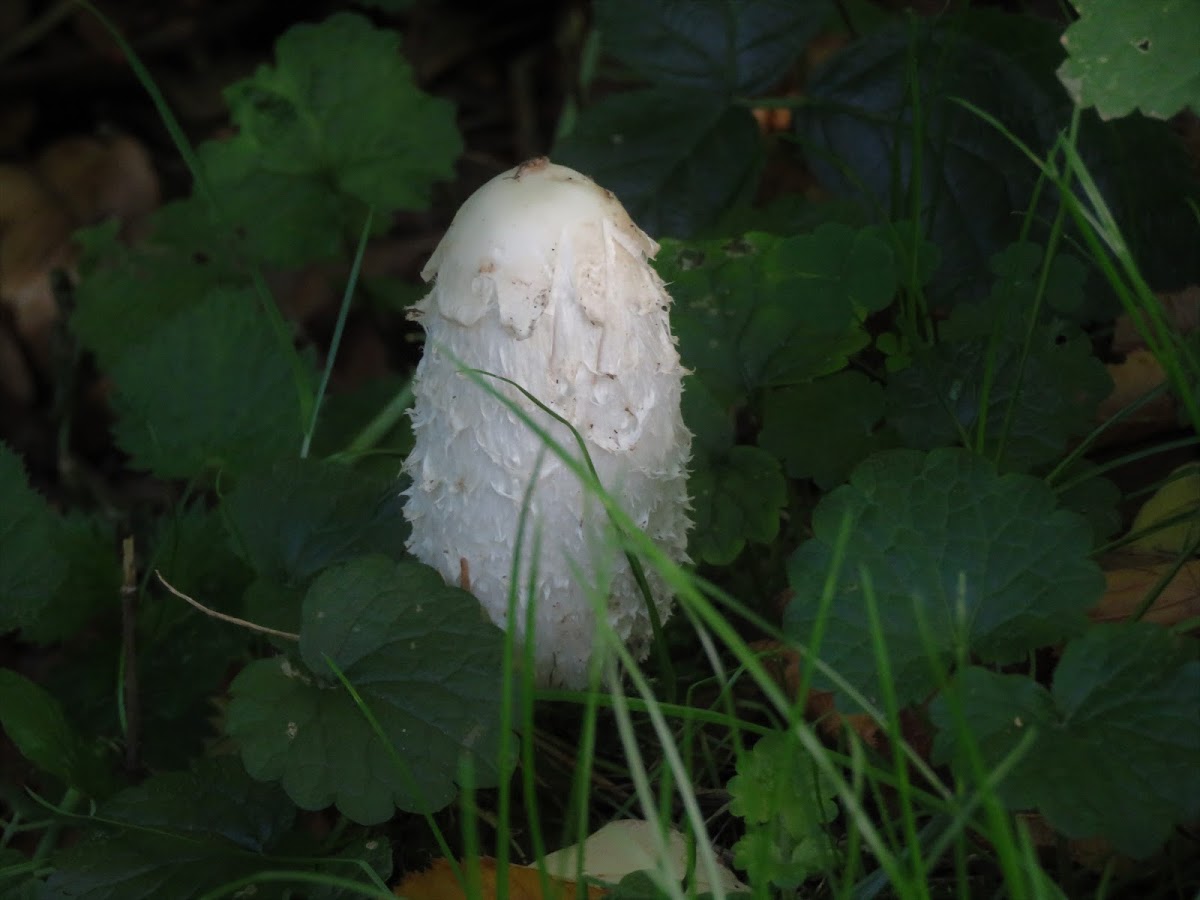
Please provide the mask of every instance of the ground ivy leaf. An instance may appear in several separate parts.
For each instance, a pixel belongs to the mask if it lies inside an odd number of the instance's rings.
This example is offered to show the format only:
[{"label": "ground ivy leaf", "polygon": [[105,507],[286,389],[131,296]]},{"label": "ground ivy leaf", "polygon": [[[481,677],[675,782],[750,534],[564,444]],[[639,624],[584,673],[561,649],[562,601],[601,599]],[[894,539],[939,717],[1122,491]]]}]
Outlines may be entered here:
[{"label": "ground ivy leaf", "polygon": [[266,852],[292,827],[296,811],[279,786],[253,781],[234,757],[200,759],[192,771],[155,774],[141,784],[127,789],[111,798],[101,807],[100,814],[110,820],[202,838],[223,838],[235,846],[256,853]]},{"label": "ground ivy leaf", "polygon": [[1139,623],[1097,626],[1069,644],[1057,668],[1051,691],[1022,675],[1002,675],[973,666],[956,676],[949,697],[934,702],[930,713],[940,730],[935,742],[935,757],[941,761],[952,760],[967,777],[972,769],[961,756],[955,735],[961,730],[950,706],[951,698],[960,709],[967,732],[977,744],[985,768],[990,770],[1015,748],[1030,728],[1039,729],[1033,744],[998,787],[1001,798],[1013,809],[1038,808],[1055,828],[1071,838],[1105,837],[1122,853],[1141,858],[1158,850],[1176,826],[1200,818],[1200,718],[1196,714],[1196,698],[1200,696],[1200,664],[1160,626]]},{"label": "ground ivy leaf", "polygon": [[[1094,546],[1098,547],[1120,530],[1123,522],[1120,507],[1123,497],[1120,489],[1111,480],[1092,473],[1097,467],[1086,460],[1082,460],[1061,473],[1059,482],[1076,482],[1065,490],[1059,491],[1059,503],[1062,508],[1078,513],[1087,519],[1092,528]],[[1083,473],[1089,477],[1076,481]]]},{"label": "ground ivy leaf", "polygon": [[194,307],[184,310],[155,332],[153,338],[124,354],[110,372],[116,389],[113,404],[118,417],[113,434],[136,466],[164,477],[190,477],[214,466],[241,473],[298,451],[302,433],[298,395],[290,347],[282,347],[251,291],[216,291]]},{"label": "ground ivy leaf", "polygon": [[727,452],[735,443],[735,410],[716,397],[705,382],[694,372],[690,372],[684,377],[681,407],[684,421],[693,434],[693,446],[697,456],[702,454],[719,455]]},{"label": "ground ivy leaf", "polygon": [[[841,196],[862,197],[875,209],[893,209],[897,164],[900,168],[900,190],[911,178],[919,192],[923,227],[940,248],[943,265],[936,278],[944,293],[975,278],[990,256],[1017,236],[1021,218],[1012,214],[1028,205],[1037,172],[1008,136],[981,124],[977,116],[954,101],[960,97],[1001,118],[1013,136],[1040,151],[1039,118],[1054,101],[1004,53],[940,22],[915,29],[902,22],[873,31],[839,52],[813,75],[808,86],[808,102],[797,113],[798,135],[812,149],[807,161],[823,184]],[[921,173],[912,172],[913,95],[919,89],[921,113],[926,132],[918,137],[925,148]]]},{"label": "ground ivy leaf", "polygon": [[[349,818],[367,825],[387,820],[397,807],[411,811],[440,809],[454,797],[459,760],[470,758],[479,787],[494,783],[500,774],[494,768],[500,741],[498,691],[502,645],[502,633],[485,619],[472,595],[447,585],[434,570],[419,563],[369,555],[335,565],[318,576],[305,597],[300,648],[301,663],[284,656],[252,663],[234,681],[227,725],[230,735],[240,743],[243,759],[254,778],[277,780],[301,808],[318,809],[334,803]],[[335,680],[325,658],[336,663],[377,719],[389,744],[408,771],[402,771],[347,692]]]},{"label": "ground ivy leaf", "polygon": [[740,554],[747,541],[770,543],[778,532],[780,512],[786,502],[786,484],[776,458],[756,447],[737,445],[723,455],[694,459],[689,484],[695,519],[689,551],[697,559],[716,565],[728,565]]},{"label": "ground ivy leaf", "polygon": [[[890,678],[902,704],[925,699],[939,684],[927,657],[935,652],[944,670],[954,662],[961,647],[970,656],[996,663],[1012,662],[1039,648],[1083,631],[1087,614],[1106,586],[1100,569],[1088,557],[1093,539],[1087,521],[1057,507],[1054,494],[1041,480],[1018,474],[999,475],[989,462],[964,450],[945,448],[925,454],[909,449],[887,450],[868,458],[852,472],[850,483],[825,496],[812,518],[815,538],[800,546],[789,562],[789,577],[795,596],[785,614],[785,627],[792,636],[806,642],[816,620],[818,604],[844,518],[850,529],[821,656],[868,697],[879,697],[879,681],[861,571],[869,573],[891,667]],[[834,685],[817,674],[818,686],[830,690]]]},{"label": "ground ivy leaf", "polygon": [[[1040,245],[1026,241],[1013,243],[993,256],[989,265],[994,281],[986,307],[1006,327],[1011,327],[1014,334],[1022,334],[1035,311],[1038,298],[1038,283],[1042,276],[1046,252]],[[1097,310],[1094,316],[1085,304],[1085,286],[1087,271],[1079,259],[1059,251],[1049,262],[1045,275],[1044,301],[1052,311],[1075,318],[1089,319],[1112,313],[1111,309]],[[954,336],[942,331],[943,336]]]},{"label": "ground ivy leaf", "polygon": [[414,82],[412,70],[399,52],[400,37],[395,31],[374,28],[365,17],[341,12],[318,24],[300,24],[288,30],[276,45],[276,65],[260,67],[252,77],[229,87],[225,93],[238,134],[229,140],[205,144],[201,154],[222,208],[222,215],[252,238],[252,248],[266,259],[283,264],[311,261],[311,252],[329,256],[340,248],[348,230],[358,231],[365,206],[374,206],[380,213],[427,208],[433,182],[454,177],[454,163],[462,147],[451,104],[421,92]]},{"label": "ground ivy leaf", "polygon": [[1025,470],[1061,457],[1069,438],[1090,429],[1098,403],[1111,391],[1111,380],[1104,366],[1094,357],[1087,336],[1068,337],[1048,326],[1034,329],[1027,347],[1001,333],[945,341],[915,353],[911,366],[894,374],[887,385],[887,419],[908,446],[922,448],[965,442],[970,446],[978,446],[981,431],[983,453],[993,458],[999,454],[1004,469]]},{"label": "ground ivy leaf", "polygon": [[771,88],[791,65],[825,21],[831,6],[824,0],[739,0],[666,0],[648,6],[635,0],[605,0],[596,4],[595,15],[607,52],[650,81],[674,87],[707,91],[726,96],[761,93]]},{"label": "ground ivy leaf", "polygon": [[736,774],[727,785],[731,797],[730,812],[746,820],[748,833],[733,846],[735,865],[749,874],[751,883],[758,884],[768,880],[782,888],[795,888],[812,875],[836,865],[837,852],[825,826],[838,815],[835,785],[816,767],[791,734],[773,733],[764,737],[738,761]]},{"label": "ground ivy leaf", "polygon": [[17,628],[37,618],[54,596],[64,579],[65,560],[53,537],[57,529],[57,517],[42,497],[29,487],[21,457],[0,442],[0,546],[3,550],[0,554],[0,633]]},{"label": "ground ivy leaf", "polygon": [[665,242],[655,264],[674,296],[673,327],[679,339],[683,362],[704,384],[716,403],[732,406],[741,405],[759,388],[799,383],[843,369],[849,355],[866,345],[869,340],[861,325],[864,316],[889,304],[898,284],[891,248],[877,230],[827,224],[810,234],[784,238],[754,232],[734,241]]},{"label": "ground ivy leaf", "polygon": [[111,786],[102,751],[85,740],[69,721],[59,701],[45,689],[12,670],[0,668],[0,726],[23,756],[39,769],[56,777],[66,784],[94,797],[105,795]]},{"label": "ground ivy leaf", "polygon": [[[189,900],[227,883],[267,868],[287,868],[286,862],[273,863],[262,854],[279,843],[295,821],[295,808],[277,786],[254,783],[233,757],[201,760],[193,771],[160,774],[111,798],[97,813],[110,825],[115,822],[131,826],[112,833],[98,834],[54,856],[55,870],[47,882],[44,897],[80,900],[156,900],[167,897]],[[267,890],[265,896],[282,896],[276,891]]]},{"label": "ground ivy leaf", "polygon": [[1164,0],[1152,6],[1134,5],[1112,0],[1071,0],[1080,17],[1065,30],[1061,40],[1070,57],[1060,67],[1058,76],[1078,106],[1095,106],[1103,119],[1120,118],[1137,108],[1148,115],[1165,119],[1189,107],[1200,112],[1200,63],[1195,48],[1200,45],[1200,14],[1192,0]]},{"label": "ground ivy leaf", "polygon": [[350,467],[326,461],[294,459],[279,463],[270,470],[243,479],[224,499],[223,508],[238,552],[258,574],[285,583],[301,582],[332,564],[361,554],[380,553],[399,559],[403,555],[408,526],[403,516],[403,502],[394,479],[367,478]]},{"label": "ground ivy leaf", "polygon": [[261,870],[264,862],[227,847],[216,847],[169,835],[125,833],[121,835],[96,835],[55,856],[56,868],[45,884],[40,900],[157,900],[164,897],[192,900],[215,888]]},{"label": "ground ivy leaf", "polygon": [[763,426],[759,434],[759,445],[783,461],[789,478],[812,478],[823,489],[829,489],[845,480],[850,471],[869,454],[885,446],[886,437],[878,431],[884,410],[884,392],[882,386],[857,371],[846,370],[808,383],[771,392],[767,395],[763,411]]},{"label": "ground ivy leaf", "polygon": [[749,109],[729,106],[725,99],[705,91],[650,88],[609,95],[583,110],[572,132],[557,142],[552,155],[558,162],[579,169],[616,194],[639,225],[651,234],[686,237],[694,234],[753,189],[762,152],[761,138]]}]

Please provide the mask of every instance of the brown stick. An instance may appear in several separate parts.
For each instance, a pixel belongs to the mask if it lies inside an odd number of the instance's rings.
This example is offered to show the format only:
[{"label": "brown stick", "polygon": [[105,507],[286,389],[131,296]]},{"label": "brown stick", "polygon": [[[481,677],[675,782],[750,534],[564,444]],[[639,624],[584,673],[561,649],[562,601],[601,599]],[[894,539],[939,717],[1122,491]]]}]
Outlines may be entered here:
[{"label": "brown stick", "polygon": [[122,563],[123,579],[120,591],[122,616],[123,702],[125,713],[125,754],[124,763],[127,772],[132,773],[138,771],[140,759],[140,696],[138,679],[136,634],[137,622],[137,584],[135,546],[133,537],[125,537],[122,543]]}]

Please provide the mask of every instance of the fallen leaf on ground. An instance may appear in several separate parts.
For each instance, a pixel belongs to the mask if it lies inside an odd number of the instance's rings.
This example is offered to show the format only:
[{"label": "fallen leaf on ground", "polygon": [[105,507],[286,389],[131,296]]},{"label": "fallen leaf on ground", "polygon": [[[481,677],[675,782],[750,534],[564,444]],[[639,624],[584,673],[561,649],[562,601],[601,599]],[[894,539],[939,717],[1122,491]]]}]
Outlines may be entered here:
[{"label": "fallen leaf on ground", "polygon": [[[860,713],[843,713],[837,709],[833,694],[825,691],[809,690],[805,706],[805,719],[815,723],[820,731],[831,738],[838,738],[844,729],[851,729],[866,744],[877,750],[886,751],[888,747],[886,731],[872,716]],[[799,653],[776,641],[764,640],[751,644],[752,648],[760,652],[770,673],[791,698],[796,697],[800,684]],[[932,735],[921,711],[905,708],[901,711],[900,720],[904,740],[926,759],[932,746]]]},{"label": "fallen leaf on ground", "polygon": [[77,228],[113,217],[123,221],[128,234],[159,202],[159,184],[146,149],[130,137],[119,136],[103,140],[91,137],[70,137],[50,145],[31,166],[0,165],[0,302],[11,309],[17,332],[30,346],[34,358],[44,361],[48,352],[49,330],[59,315],[50,279],[53,269],[71,269],[75,258],[69,239]]},{"label": "fallen leaf on ground", "polygon": [[1127,546],[1130,551],[1142,553],[1180,554],[1193,547],[1200,538],[1200,464],[1192,463],[1175,469],[1169,478],[1140,509],[1130,530],[1131,535],[1142,533]]},{"label": "fallen leaf on ground", "polygon": [[[658,869],[662,864],[676,883],[682,881],[687,870],[688,851],[684,836],[671,828],[660,838],[657,824],[638,819],[616,820],[605,825],[581,843],[547,854],[543,861],[548,871],[561,877],[573,876],[577,869],[579,853],[583,855],[583,872],[589,877],[615,884],[633,872]],[[727,893],[748,890],[727,868],[717,863],[715,875]],[[702,862],[697,860],[692,888],[698,893],[714,891],[717,887],[710,882]],[[655,849],[665,837],[665,855],[660,859]]]},{"label": "fallen leaf on ground", "polygon": [[[425,871],[408,875],[394,890],[396,896],[414,900],[467,900],[468,896],[464,891],[448,861],[443,858],[434,861],[433,865]],[[543,891],[543,878],[536,869],[510,865],[507,874],[509,900],[575,900],[577,895],[575,882],[550,877],[550,894]],[[472,900],[495,900],[500,876],[494,858],[484,857],[478,860],[480,893],[471,895]],[[596,886],[587,886],[587,898],[603,898],[606,892]]]},{"label": "fallen leaf on ground", "polygon": [[[1097,422],[1106,422],[1126,407],[1166,381],[1166,373],[1150,351],[1139,349],[1128,352],[1123,362],[1106,366],[1113,382],[1113,391],[1098,406],[1096,416]],[[1098,442],[1101,446],[1121,445],[1166,430],[1175,428],[1177,424],[1177,412],[1175,400],[1170,394],[1164,394],[1142,406],[1105,431]]]},{"label": "fallen leaf on ground", "polygon": [[[1193,285],[1177,293],[1163,294],[1158,297],[1163,317],[1170,326],[1179,333],[1186,334],[1200,327],[1200,286]],[[1146,348],[1146,344],[1131,316],[1127,313],[1117,317],[1114,323],[1113,350],[1118,353],[1127,353],[1134,350]]]},{"label": "fallen leaf on ground", "polygon": [[[1108,622],[1126,620],[1138,610],[1148,593],[1174,567],[1172,561],[1144,557],[1124,557],[1121,567],[1104,571],[1108,587],[1100,602],[1089,614],[1093,621]],[[1193,560],[1184,564],[1169,581],[1141,619],[1168,627],[1200,616],[1200,560]]]}]

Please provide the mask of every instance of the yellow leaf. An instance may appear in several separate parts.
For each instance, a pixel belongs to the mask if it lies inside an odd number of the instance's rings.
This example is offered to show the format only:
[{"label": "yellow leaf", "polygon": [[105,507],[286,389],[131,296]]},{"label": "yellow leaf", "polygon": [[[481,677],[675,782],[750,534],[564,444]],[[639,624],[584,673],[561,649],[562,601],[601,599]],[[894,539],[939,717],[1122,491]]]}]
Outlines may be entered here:
[{"label": "yellow leaf", "polygon": [[[1200,464],[1190,463],[1175,470],[1170,479],[1145,504],[1136,516],[1131,533],[1149,531],[1145,535],[1130,543],[1129,548],[1142,553],[1178,554],[1200,538]],[[1166,524],[1159,528],[1154,527],[1174,520],[1173,524]]]}]

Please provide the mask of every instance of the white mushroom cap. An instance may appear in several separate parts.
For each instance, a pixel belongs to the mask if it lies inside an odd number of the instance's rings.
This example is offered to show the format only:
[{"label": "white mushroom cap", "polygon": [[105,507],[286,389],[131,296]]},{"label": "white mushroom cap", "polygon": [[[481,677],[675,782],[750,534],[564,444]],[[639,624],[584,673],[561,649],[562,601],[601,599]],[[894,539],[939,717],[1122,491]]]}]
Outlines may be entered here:
[{"label": "white mushroom cap", "polygon": [[[536,584],[520,583],[521,623],[528,591],[534,592],[538,682],[581,687],[596,639],[588,582],[608,583],[608,618],[620,637],[643,654],[649,638],[648,615],[624,559],[607,537],[604,511],[560,461],[545,454],[541,441],[502,404],[463,377],[445,350],[469,366],[512,379],[569,421],[583,437],[606,489],[676,559],[684,559],[687,527],[686,466],[691,442],[679,411],[682,370],[668,322],[669,296],[648,261],[658,246],[635,225],[615,197],[578,172],[539,158],[494,178],[465,202],[422,274],[435,284],[415,310],[427,332],[426,351],[417,372],[413,418],[416,445],[404,467],[414,479],[405,512],[413,527],[409,550],[456,583],[468,572],[470,587],[496,622],[505,625],[514,546],[522,501],[531,489],[531,526],[540,537]],[[562,446],[574,449],[573,436],[514,390],[497,381],[497,387],[548,428]],[[671,599],[659,579],[653,578],[656,605],[665,618]]]}]

